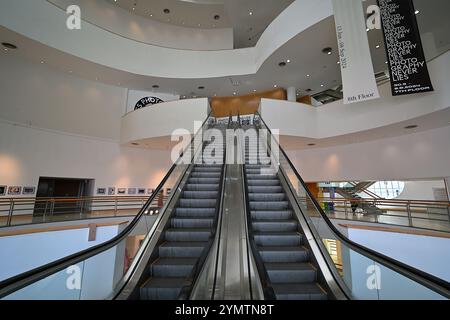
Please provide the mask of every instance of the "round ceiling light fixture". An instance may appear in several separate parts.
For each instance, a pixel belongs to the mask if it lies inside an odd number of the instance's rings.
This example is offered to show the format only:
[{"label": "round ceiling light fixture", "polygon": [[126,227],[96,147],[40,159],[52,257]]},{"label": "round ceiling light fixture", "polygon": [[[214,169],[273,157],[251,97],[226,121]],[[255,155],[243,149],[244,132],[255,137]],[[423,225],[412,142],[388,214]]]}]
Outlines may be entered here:
[{"label": "round ceiling light fixture", "polygon": [[0,43],[2,44],[2,46],[8,49],[12,49],[13,50],[17,49],[17,46],[11,43],[5,42]]},{"label": "round ceiling light fixture", "polygon": [[166,14],[169,14],[171,12],[170,9],[167,8],[162,11]]},{"label": "round ceiling light fixture", "polygon": [[323,49],[322,52],[323,53],[329,55],[333,54],[332,53],[332,49],[331,47],[327,47]]},{"label": "round ceiling light fixture", "polygon": [[214,20],[220,20],[221,16],[220,18],[220,15],[214,15]]}]

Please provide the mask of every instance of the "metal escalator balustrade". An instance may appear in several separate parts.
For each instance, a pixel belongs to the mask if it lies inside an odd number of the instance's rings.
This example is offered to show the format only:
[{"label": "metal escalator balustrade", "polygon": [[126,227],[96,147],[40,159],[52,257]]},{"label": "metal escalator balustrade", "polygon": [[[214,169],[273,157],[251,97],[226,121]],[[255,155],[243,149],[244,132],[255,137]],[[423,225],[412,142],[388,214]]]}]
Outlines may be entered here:
[{"label": "metal escalator balustrade", "polygon": [[[132,292],[129,287],[136,274],[146,263],[143,258],[147,252],[149,244],[158,241],[168,220],[175,201],[180,195],[180,185],[190,174],[194,165],[185,163],[182,154],[171,168],[135,218],[116,236],[110,240],[98,245],[0,282],[0,299],[14,300],[18,299],[31,300],[99,300],[130,296]],[[161,191],[171,188],[172,192],[161,210],[156,222],[152,223],[148,221],[151,205]],[[204,140],[199,135],[208,129],[209,115],[198,132],[194,135],[189,146],[184,150],[183,154],[199,140]],[[170,222],[176,226],[180,224],[186,225],[187,223],[175,220]],[[173,249],[169,247],[164,249],[168,255]],[[194,161],[195,153],[190,159]]]},{"label": "metal escalator balustrade", "polygon": [[[320,277],[328,286],[330,296],[339,299],[365,299],[374,300],[397,299],[424,299],[441,300],[450,298],[450,284],[442,279],[363,246],[350,240],[337,229],[323,211],[317,201],[312,195],[301,177],[282,148],[272,136],[270,129],[259,114],[254,115],[258,120],[258,127],[267,131],[266,145],[269,150],[268,155],[274,155],[267,141],[276,141],[277,153],[278,175],[289,203],[304,235],[305,243],[310,247],[310,256],[316,263]],[[290,228],[294,228],[292,224],[287,223],[291,217],[287,211],[289,207],[279,198],[268,196],[266,200],[276,204],[277,213],[284,221],[284,229],[287,233]],[[329,239],[334,239],[338,245],[341,261],[338,270],[323,242]],[[255,209],[261,208],[272,209],[274,205],[260,204],[257,200],[254,205]],[[267,187],[275,188],[278,184],[275,179],[269,177]],[[249,192],[251,187],[262,187],[261,182],[252,185],[248,182]],[[283,244],[294,244],[294,236],[287,241]],[[298,266],[293,269],[299,271],[303,269]],[[265,218],[276,217],[266,214]],[[251,170],[248,175],[251,179]]]}]

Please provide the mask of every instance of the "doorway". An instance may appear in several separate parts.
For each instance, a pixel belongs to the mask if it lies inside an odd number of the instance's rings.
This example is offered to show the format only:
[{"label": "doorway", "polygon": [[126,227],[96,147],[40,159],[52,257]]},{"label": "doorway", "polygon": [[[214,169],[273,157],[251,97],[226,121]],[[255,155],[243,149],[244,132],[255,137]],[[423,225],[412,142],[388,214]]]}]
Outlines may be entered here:
[{"label": "doorway", "polygon": [[[93,196],[93,188],[95,180],[91,179],[59,178],[47,177],[41,177],[39,181],[36,198],[48,198],[55,199],[55,201],[44,201],[36,203],[33,216],[40,217],[47,215],[76,214],[81,214],[90,208],[90,204],[86,201],[77,201],[77,199]],[[60,198],[68,198],[72,200],[61,201]]]}]

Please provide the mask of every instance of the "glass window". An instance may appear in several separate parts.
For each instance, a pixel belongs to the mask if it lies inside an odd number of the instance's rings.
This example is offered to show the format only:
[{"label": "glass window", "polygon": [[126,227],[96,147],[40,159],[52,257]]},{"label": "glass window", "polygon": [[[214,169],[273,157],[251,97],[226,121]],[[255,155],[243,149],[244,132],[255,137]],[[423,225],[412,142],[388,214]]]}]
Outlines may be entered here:
[{"label": "glass window", "polygon": [[375,183],[375,184],[368,188],[368,190],[374,193],[382,198],[389,199],[394,199],[399,197],[403,191],[405,186],[405,183],[401,181],[379,181]]}]

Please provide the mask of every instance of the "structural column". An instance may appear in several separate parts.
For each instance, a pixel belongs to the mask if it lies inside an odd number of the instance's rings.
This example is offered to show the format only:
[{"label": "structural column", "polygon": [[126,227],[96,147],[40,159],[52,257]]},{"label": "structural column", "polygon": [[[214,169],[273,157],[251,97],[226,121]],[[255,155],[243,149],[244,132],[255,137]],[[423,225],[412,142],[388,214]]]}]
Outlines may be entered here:
[{"label": "structural column", "polygon": [[296,92],[296,88],[294,87],[289,87],[287,90],[287,100],[289,101],[296,102],[296,97],[297,99]]}]

